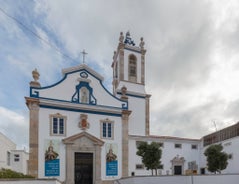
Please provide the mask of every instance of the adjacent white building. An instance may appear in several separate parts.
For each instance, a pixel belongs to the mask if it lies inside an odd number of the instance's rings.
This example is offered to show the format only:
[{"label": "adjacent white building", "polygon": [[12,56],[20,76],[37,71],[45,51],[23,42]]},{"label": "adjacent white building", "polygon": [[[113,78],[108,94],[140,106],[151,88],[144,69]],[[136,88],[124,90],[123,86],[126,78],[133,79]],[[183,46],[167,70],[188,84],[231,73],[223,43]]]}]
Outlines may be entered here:
[{"label": "adjacent white building", "polygon": [[[138,46],[136,46],[128,31],[125,36],[121,33],[119,38],[119,42],[113,57],[112,67],[113,71],[113,93],[109,92],[103,84],[104,78],[100,74],[84,64],[68,68],[62,70],[62,79],[54,84],[48,86],[42,87],[39,81],[39,74],[36,69],[32,72],[34,80],[30,84],[30,95],[25,99],[30,112],[30,137],[29,142],[30,152],[29,165],[28,163],[29,174],[41,178],[45,178],[54,177],[69,184],[86,183],[108,183],[113,180],[133,175],[140,175],[151,174],[151,171],[147,171],[142,164],[140,157],[136,156],[137,146],[142,141],[153,142],[151,141],[159,142],[162,146],[162,165],[158,172],[163,175],[197,173],[205,173],[206,164],[203,152],[205,148],[204,139],[191,139],[163,136],[152,136],[149,131],[150,121],[150,96],[145,89],[145,66],[146,62],[145,57],[146,51],[144,47],[144,41],[142,37]],[[222,144],[228,144],[227,150],[233,153],[235,148],[229,146],[238,144],[238,137],[234,137],[230,144],[226,142]],[[237,166],[229,163],[228,172],[232,171],[237,172]],[[233,158],[238,156],[237,154],[233,154]]]},{"label": "adjacent white building", "polygon": [[0,131],[0,169],[2,168],[9,169],[25,174],[27,174],[28,170],[27,166],[27,162],[29,158],[29,153],[28,153],[24,150],[17,150],[16,148],[16,144],[3,134]]}]

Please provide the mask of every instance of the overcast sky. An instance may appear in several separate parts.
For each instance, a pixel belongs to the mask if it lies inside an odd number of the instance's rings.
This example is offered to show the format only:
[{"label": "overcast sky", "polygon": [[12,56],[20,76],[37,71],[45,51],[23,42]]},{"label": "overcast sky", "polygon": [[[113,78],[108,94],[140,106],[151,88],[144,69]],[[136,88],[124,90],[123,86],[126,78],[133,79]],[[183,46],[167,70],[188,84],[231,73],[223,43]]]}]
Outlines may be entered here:
[{"label": "overcast sky", "polygon": [[[146,52],[146,92],[151,95],[150,118],[151,134],[195,138],[200,138],[205,135],[235,123],[239,121],[239,10],[239,0],[225,0],[119,0],[33,0],[0,0],[0,114],[0,131],[17,143],[19,148],[28,147],[28,110],[26,106],[24,97],[29,95],[29,83],[32,79],[31,71],[36,68],[40,73],[40,81],[42,86],[50,85],[62,79],[61,69],[81,64],[82,62],[81,50],[85,49],[88,53],[86,63],[105,78],[104,84],[111,92],[112,72],[111,66],[113,53],[117,46],[119,35],[121,31],[125,33],[129,30],[135,43],[139,44],[140,37],[144,37]],[[37,38],[33,33],[37,34],[41,39]],[[64,57],[59,51],[65,55],[70,57]],[[13,18],[17,19],[20,23],[16,22]]]}]

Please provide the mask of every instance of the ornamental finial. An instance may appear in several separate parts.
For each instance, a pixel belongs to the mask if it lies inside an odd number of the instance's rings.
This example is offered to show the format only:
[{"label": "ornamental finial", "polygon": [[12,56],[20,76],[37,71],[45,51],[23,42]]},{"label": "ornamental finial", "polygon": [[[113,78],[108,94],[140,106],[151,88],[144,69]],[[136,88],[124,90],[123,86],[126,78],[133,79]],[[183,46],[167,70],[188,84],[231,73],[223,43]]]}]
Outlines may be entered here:
[{"label": "ornamental finial", "polygon": [[30,86],[35,87],[40,87],[41,86],[39,82],[38,82],[40,74],[39,73],[37,70],[38,69],[36,69],[32,71],[32,76],[34,80],[35,81],[31,81],[30,84]]},{"label": "ornamental finial", "polygon": [[127,102],[128,98],[127,95],[126,97],[127,89],[124,85],[121,89],[122,96],[121,97],[122,100],[126,100]]},{"label": "ornamental finial", "polygon": [[40,74],[39,73],[35,67],[35,70],[32,71],[32,76],[35,82],[37,82],[39,79]]},{"label": "ornamental finial", "polygon": [[120,32],[119,42],[122,43],[123,43],[124,38],[123,33],[124,32]]},{"label": "ornamental finial", "polygon": [[132,40],[130,36],[130,32],[129,31],[126,33],[126,37],[124,43],[130,45],[135,46],[135,44],[133,40]]},{"label": "ornamental finial", "polygon": [[145,43],[142,36],[140,40],[141,41],[139,45],[141,49],[145,49],[144,48]]}]

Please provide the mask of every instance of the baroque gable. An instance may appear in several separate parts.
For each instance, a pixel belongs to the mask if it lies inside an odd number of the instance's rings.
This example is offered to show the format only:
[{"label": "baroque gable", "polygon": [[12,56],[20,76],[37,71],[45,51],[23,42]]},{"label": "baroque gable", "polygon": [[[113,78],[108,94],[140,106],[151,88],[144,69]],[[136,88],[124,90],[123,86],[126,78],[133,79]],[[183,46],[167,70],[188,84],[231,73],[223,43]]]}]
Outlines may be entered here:
[{"label": "baroque gable", "polygon": [[[44,102],[44,107],[49,107],[49,104],[55,104],[54,107],[60,104],[67,106],[72,106],[72,104],[77,104],[81,106],[89,105],[93,106],[97,106],[97,108],[101,108],[111,109],[116,109],[120,110],[124,109],[128,109],[128,102],[118,98],[114,96],[104,87],[103,82],[103,77],[99,74],[84,64],[74,67],[68,68],[62,70],[63,77],[60,81],[52,85],[44,87],[41,87],[40,83],[38,81],[38,78],[34,77],[34,82],[39,84],[38,86],[34,85],[31,85],[30,90],[30,97],[40,99],[40,102]],[[53,108],[53,106],[50,107]]]}]

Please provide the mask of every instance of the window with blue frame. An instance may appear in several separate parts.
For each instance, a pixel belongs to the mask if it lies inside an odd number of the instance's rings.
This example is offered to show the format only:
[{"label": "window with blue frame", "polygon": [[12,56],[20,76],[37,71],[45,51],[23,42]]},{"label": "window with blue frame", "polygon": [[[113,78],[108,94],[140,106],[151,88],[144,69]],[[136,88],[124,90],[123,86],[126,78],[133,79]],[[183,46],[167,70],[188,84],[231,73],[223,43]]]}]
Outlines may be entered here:
[{"label": "window with blue frame", "polygon": [[101,138],[109,139],[113,139],[114,137],[114,123],[113,121],[109,121],[108,119],[104,120],[101,120]]},{"label": "window with blue frame", "polygon": [[58,113],[54,115],[50,115],[50,135],[58,135],[65,136],[66,132],[65,133],[66,129],[66,117],[61,115]]}]

